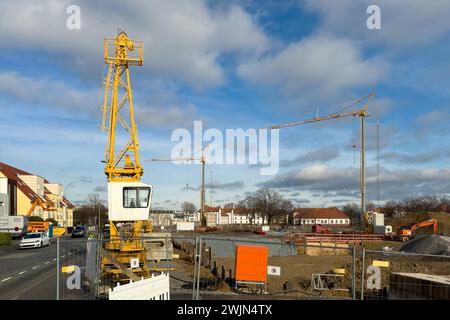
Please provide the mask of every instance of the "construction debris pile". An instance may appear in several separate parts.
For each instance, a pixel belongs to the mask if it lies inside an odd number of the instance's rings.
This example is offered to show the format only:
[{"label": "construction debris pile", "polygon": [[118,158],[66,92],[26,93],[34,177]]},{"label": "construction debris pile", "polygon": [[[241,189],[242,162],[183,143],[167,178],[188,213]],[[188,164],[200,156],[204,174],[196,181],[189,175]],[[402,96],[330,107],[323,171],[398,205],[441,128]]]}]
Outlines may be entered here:
[{"label": "construction debris pile", "polygon": [[429,236],[418,237],[404,244],[400,249],[401,252],[415,253],[422,254],[443,255],[450,256],[450,237],[447,236],[431,235]]}]

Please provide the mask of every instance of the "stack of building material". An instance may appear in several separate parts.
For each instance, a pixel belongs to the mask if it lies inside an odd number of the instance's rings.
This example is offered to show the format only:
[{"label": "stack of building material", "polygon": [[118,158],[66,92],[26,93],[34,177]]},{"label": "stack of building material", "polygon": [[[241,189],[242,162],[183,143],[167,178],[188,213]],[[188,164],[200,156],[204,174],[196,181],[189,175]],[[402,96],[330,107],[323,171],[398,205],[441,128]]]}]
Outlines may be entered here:
[{"label": "stack of building material", "polygon": [[307,255],[311,256],[330,255],[347,255],[350,253],[348,244],[341,244],[330,242],[324,242],[322,243],[306,243],[307,247],[305,249],[304,253]]},{"label": "stack of building material", "polygon": [[171,234],[162,232],[153,232],[149,233],[144,233],[144,244],[146,251],[147,256],[147,260],[157,261],[166,260],[171,260],[173,257],[173,247],[171,239]]}]

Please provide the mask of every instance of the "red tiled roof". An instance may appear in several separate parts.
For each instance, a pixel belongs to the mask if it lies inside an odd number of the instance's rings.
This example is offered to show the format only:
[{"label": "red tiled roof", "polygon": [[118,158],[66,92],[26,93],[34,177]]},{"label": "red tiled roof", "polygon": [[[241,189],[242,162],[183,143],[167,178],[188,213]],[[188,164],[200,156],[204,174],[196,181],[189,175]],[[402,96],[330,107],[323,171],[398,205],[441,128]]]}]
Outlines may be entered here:
[{"label": "red tiled roof", "polygon": [[14,167],[13,167],[2,162],[0,162],[0,172],[2,172],[9,180],[13,180],[16,184],[17,188],[27,197],[29,198],[31,202],[35,201],[38,198],[40,198],[33,190],[18,177],[18,175],[32,175],[32,174]]},{"label": "red tiled roof", "polygon": [[73,209],[75,207],[67,198],[63,197],[63,202],[69,209]]},{"label": "red tiled roof", "polygon": [[204,211],[207,212],[219,212],[220,206],[214,207],[209,206],[205,205],[205,207]]},{"label": "red tiled roof", "polygon": [[221,211],[222,214],[226,213],[225,214],[229,213],[234,209],[230,208],[222,208]]},{"label": "red tiled roof", "polygon": [[294,217],[297,218],[323,219],[331,218],[334,219],[349,219],[347,215],[342,211],[339,209],[335,207],[331,208],[296,208],[294,211]]},{"label": "red tiled roof", "polygon": [[244,208],[234,208],[233,213],[233,214],[242,215],[247,215],[248,213],[246,209]]}]

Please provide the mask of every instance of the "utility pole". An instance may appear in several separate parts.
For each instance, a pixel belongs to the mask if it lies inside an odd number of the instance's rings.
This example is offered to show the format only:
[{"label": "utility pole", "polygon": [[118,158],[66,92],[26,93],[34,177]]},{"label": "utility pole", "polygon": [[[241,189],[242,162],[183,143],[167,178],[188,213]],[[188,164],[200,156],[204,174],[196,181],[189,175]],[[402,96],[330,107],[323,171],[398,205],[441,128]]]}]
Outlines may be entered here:
[{"label": "utility pole", "polygon": [[212,195],[212,178],[213,180],[212,174],[212,170],[210,170],[210,176],[211,180],[210,187],[210,205],[213,206]]},{"label": "utility pole", "polygon": [[205,188],[205,159],[202,153],[201,162],[202,166],[201,171],[201,195],[201,202],[200,206],[201,218],[201,222],[202,226],[206,226],[206,219],[204,213],[204,208]]},{"label": "utility pole", "polygon": [[365,173],[365,131],[364,133],[365,127],[364,128],[366,112],[365,114],[364,110],[360,115],[361,121],[361,154],[360,175],[360,179],[361,183],[360,187],[361,193],[361,209],[363,215],[366,211],[366,205],[365,192],[366,188]]}]

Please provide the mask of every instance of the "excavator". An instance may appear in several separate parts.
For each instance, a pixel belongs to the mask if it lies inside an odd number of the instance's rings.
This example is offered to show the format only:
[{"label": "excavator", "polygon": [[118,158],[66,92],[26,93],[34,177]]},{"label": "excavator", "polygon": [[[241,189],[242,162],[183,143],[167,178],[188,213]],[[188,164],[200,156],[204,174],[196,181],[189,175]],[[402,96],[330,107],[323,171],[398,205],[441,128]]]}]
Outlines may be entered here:
[{"label": "excavator", "polygon": [[[45,232],[48,230],[49,226],[49,222],[39,221],[29,221],[28,224],[27,228],[27,232]],[[39,198],[37,198],[33,203],[28,212],[27,215],[28,218],[31,217],[36,207],[39,206],[44,210],[49,211],[55,211],[56,209],[51,207],[50,205],[46,204]]]},{"label": "excavator", "polygon": [[433,226],[433,234],[437,235],[438,231],[438,221],[434,219],[430,219],[415,224],[410,226],[403,226],[396,230],[396,238],[401,241],[405,242],[414,238],[417,229],[426,227]]}]

